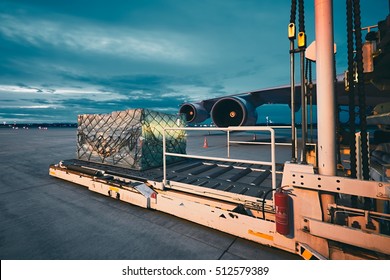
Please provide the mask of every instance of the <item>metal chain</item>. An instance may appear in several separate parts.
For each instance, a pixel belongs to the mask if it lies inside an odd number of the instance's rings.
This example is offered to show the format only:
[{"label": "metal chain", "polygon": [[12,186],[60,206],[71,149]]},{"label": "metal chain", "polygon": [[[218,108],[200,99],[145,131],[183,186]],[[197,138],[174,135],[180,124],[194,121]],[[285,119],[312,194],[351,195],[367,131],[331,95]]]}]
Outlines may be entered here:
[{"label": "metal chain", "polygon": [[363,46],[362,41],[361,25],[360,8],[360,0],[354,0],[354,17],[356,48],[357,72],[358,78],[358,82],[357,86],[359,99],[359,116],[361,131],[361,141],[363,177],[364,181],[369,179],[368,148],[367,130],[366,115],[366,108],[365,91],[364,84],[363,61],[363,57],[362,50]]},{"label": "metal chain", "polygon": [[356,178],[357,174],[356,167],[357,169],[356,156],[356,148],[355,133],[356,129],[355,120],[355,98],[354,75],[354,60],[353,53],[354,51],[353,46],[354,42],[353,37],[353,14],[352,7],[353,5],[352,0],[346,0],[346,8],[347,26],[347,30],[348,68],[348,72],[349,96],[349,135],[350,163],[351,178]]},{"label": "metal chain", "polygon": [[297,5],[296,0],[292,0],[291,3],[291,8],[290,19],[290,23],[294,23],[295,25],[296,17],[296,7]]},{"label": "metal chain", "polygon": [[305,32],[305,25],[304,8],[304,0],[299,0],[298,4],[299,14],[299,32]]},{"label": "metal chain", "polygon": [[[336,118],[336,149],[337,155],[336,153],[337,163],[337,167],[342,165],[341,159],[340,140],[341,123],[340,122],[340,111],[341,111],[337,98],[335,98],[334,103],[335,108],[337,109]],[[334,54],[333,57],[333,63],[334,61],[333,68],[333,75],[334,81],[333,79],[333,84],[335,95],[336,96],[338,96],[337,83],[336,58],[336,54]]]}]

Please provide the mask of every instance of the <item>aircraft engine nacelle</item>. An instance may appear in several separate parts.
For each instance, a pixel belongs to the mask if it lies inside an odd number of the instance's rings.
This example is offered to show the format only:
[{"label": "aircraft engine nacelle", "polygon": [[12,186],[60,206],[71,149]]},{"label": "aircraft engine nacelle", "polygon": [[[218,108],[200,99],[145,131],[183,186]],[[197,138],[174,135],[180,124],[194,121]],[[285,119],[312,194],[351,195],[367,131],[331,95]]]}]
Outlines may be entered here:
[{"label": "aircraft engine nacelle", "polygon": [[256,107],[253,103],[248,100],[247,96],[242,97],[234,96],[219,99],[213,106],[211,110],[211,116],[212,120],[217,127],[240,126],[248,126],[255,125],[257,120],[257,116]]},{"label": "aircraft engine nacelle", "polygon": [[210,116],[209,112],[205,109],[203,105],[199,103],[185,103],[180,107],[179,112],[180,114],[184,114],[188,123],[200,123],[204,121],[210,117]]}]

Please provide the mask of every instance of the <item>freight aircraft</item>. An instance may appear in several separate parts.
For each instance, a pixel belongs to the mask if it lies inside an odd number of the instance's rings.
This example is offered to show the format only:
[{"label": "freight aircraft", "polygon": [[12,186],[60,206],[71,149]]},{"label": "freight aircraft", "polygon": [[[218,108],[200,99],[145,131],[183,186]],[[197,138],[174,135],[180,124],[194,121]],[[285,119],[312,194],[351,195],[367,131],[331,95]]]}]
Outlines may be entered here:
[{"label": "freight aircraft", "polygon": [[[291,107],[291,85],[285,85],[276,87],[257,90],[193,102],[188,102],[184,103],[180,106],[179,113],[184,114],[188,123],[193,124],[201,123],[210,118],[216,127],[241,126],[248,126],[255,125],[258,118],[256,110],[257,107],[266,104],[287,104]],[[388,16],[385,20],[378,22],[378,31],[369,31],[366,36],[366,41],[363,45],[363,57],[366,106],[373,108],[378,105],[390,101],[390,17]],[[335,81],[336,104],[348,106],[349,102],[349,86],[346,78],[347,72],[346,73],[337,75]],[[295,87],[296,94],[294,100],[296,106],[293,111],[298,111],[301,106],[301,85],[297,84]],[[311,90],[306,92],[312,92],[312,101],[315,105],[317,101],[316,94],[316,82],[309,84]],[[354,104],[358,104],[357,97]]]}]

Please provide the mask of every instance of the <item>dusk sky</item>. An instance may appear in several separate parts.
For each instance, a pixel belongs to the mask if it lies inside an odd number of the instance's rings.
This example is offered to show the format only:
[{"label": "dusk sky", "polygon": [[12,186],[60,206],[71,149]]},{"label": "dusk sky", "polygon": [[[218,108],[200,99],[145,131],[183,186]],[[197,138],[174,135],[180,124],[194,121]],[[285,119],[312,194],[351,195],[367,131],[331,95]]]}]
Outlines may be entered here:
[{"label": "dusk sky", "polygon": [[[77,114],[92,113],[105,113],[132,108],[147,108],[176,114],[181,103],[287,84],[289,83],[289,41],[287,37],[287,27],[290,16],[290,1],[274,0],[137,0],[93,0],[0,0],[0,122],[77,122]],[[334,0],[335,42],[337,46],[337,72],[341,73],[347,68],[346,57],[346,43],[345,0],[340,1]],[[389,14],[388,0],[362,0],[362,26],[374,25]],[[314,0],[305,2],[306,30],[309,43],[314,40]]]}]

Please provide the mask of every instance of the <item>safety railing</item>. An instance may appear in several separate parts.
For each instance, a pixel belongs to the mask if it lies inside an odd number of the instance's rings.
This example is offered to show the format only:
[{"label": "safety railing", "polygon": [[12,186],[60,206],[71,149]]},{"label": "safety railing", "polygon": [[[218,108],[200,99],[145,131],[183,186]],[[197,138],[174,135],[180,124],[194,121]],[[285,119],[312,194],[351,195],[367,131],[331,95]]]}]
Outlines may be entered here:
[{"label": "safety railing", "polygon": [[[271,145],[271,143],[270,142],[262,141],[252,141],[254,140],[242,141],[230,140],[230,134],[228,130],[227,135],[228,150],[227,155],[229,159],[230,155],[230,144],[237,144],[258,145]],[[295,141],[294,145],[295,149],[294,151],[295,155],[295,158],[298,158],[298,140],[297,130],[295,127]],[[266,126],[275,130],[278,129],[292,129],[292,126]],[[292,142],[276,142],[276,139],[275,141],[275,146],[292,146]],[[306,146],[310,146],[314,148],[314,153],[317,157],[317,144],[308,142],[307,141]],[[302,153],[300,156],[300,161],[302,161],[304,156]],[[315,166],[317,166],[317,162],[310,162]]]},{"label": "safety railing", "polygon": [[[262,127],[258,126],[254,127],[250,126],[244,127],[231,127],[223,128],[207,127],[195,128],[191,127],[175,128],[164,128],[163,131],[163,185],[166,186],[167,184],[167,170],[166,157],[169,156],[196,159],[237,163],[255,164],[271,166],[271,170],[272,188],[275,189],[276,187],[276,167],[275,144],[275,132],[273,128],[268,126]],[[271,161],[266,161],[248,160],[219,157],[214,157],[204,156],[185,154],[171,153],[166,151],[166,130],[174,130],[197,131],[226,131],[228,136],[232,131],[268,131],[270,134]],[[230,150],[230,144],[227,140],[227,149]]]},{"label": "safety railing", "polygon": [[[261,141],[242,141],[230,140],[230,133],[228,130],[227,135],[228,151],[227,153],[229,158],[230,156],[230,144],[240,144],[259,145],[271,145],[271,142]],[[279,129],[290,129],[290,131],[292,127],[290,126],[266,126],[266,127],[274,129],[274,130]],[[275,145],[278,146],[291,146],[292,144],[291,142],[287,143],[281,142],[276,142],[276,139],[275,141]],[[295,154],[297,154],[297,131],[295,128]]]}]

